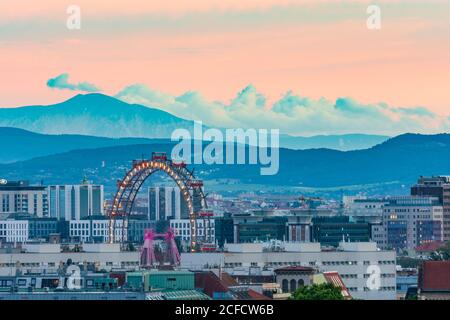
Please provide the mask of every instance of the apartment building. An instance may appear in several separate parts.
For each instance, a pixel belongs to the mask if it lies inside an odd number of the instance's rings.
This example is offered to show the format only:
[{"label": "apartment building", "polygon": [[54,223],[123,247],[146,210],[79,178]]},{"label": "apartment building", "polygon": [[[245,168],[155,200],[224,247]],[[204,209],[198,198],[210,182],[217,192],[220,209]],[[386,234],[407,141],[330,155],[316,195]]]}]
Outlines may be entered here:
[{"label": "apartment building", "polygon": [[47,192],[45,186],[38,186],[30,185],[28,181],[8,181],[4,180],[2,184],[0,184],[0,214],[23,213],[27,213],[39,217],[44,217],[48,215],[48,209]]}]

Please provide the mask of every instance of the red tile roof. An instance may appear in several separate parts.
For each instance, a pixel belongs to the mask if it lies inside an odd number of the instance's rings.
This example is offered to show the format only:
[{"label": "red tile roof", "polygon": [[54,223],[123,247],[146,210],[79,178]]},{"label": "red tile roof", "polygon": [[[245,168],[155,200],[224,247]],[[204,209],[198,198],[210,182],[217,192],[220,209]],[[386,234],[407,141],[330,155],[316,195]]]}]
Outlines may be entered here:
[{"label": "red tile roof", "polygon": [[231,291],[235,297],[241,300],[271,300],[270,298],[244,286],[243,288],[232,276],[227,273],[222,273],[220,278],[212,272],[203,271],[201,272],[195,272],[195,288],[201,290],[210,297],[214,297],[214,293],[223,293]]},{"label": "red tile roof", "polygon": [[423,291],[450,291],[450,261],[424,261],[421,266],[419,272],[419,288]]},{"label": "red tile roof", "polygon": [[249,289],[248,292],[249,295],[252,300],[271,300],[270,298],[253,290],[254,289]]},{"label": "red tile roof", "polygon": [[346,287],[343,281],[338,272],[332,271],[328,271],[330,272],[323,272],[323,274],[327,282],[332,284],[336,287],[341,288],[341,292],[344,298],[347,299],[351,299],[352,297],[350,293]]},{"label": "red tile roof", "polygon": [[239,284],[236,280],[227,273],[223,272],[222,272],[221,276],[221,280],[222,284],[224,284],[227,288],[230,287],[234,286],[238,286]]},{"label": "red tile roof", "polygon": [[220,279],[212,272],[195,272],[195,285],[196,289],[200,289],[206,294],[212,298],[215,292],[221,292],[223,293],[228,292],[228,287],[224,285]]}]

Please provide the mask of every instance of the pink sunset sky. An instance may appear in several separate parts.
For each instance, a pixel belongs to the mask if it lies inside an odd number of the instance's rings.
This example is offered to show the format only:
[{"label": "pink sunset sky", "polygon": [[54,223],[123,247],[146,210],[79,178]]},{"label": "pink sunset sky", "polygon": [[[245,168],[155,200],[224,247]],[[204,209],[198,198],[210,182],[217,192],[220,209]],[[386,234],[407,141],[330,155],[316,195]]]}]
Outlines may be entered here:
[{"label": "pink sunset sky", "polygon": [[[366,25],[368,1],[256,0],[189,0],[150,1],[146,0],[107,1],[77,0],[70,1],[40,0],[2,0],[0,4],[0,107],[55,103],[82,92],[49,88],[46,81],[64,73],[68,73],[70,83],[88,82],[100,88],[103,93],[114,96],[129,86],[137,84],[156,94],[177,97],[189,91],[195,91],[207,101],[219,101],[226,106],[244,88],[251,83],[267,100],[268,109],[288,92],[317,101],[323,98],[333,102],[342,97],[348,97],[364,105],[384,103],[397,108],[425,108],[440,117],[448,118],[450,111],[450,1],[374,1],[381,9],[381,30],[369,30]],[[66,29],[67,7],[73,4],[81,7],[81,30]],[[147,100],[127,95],[125,100],[142,102]]]}]

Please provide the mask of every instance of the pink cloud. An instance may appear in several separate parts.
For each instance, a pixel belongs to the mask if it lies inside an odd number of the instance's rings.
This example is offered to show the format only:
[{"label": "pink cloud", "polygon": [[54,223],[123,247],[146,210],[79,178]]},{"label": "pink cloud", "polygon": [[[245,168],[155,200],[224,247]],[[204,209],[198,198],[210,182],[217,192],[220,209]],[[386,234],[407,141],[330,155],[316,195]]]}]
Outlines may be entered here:
[{"label": "pink cloud", "polygon": [[[66,32],[56,39],[49,36],[48,40],[0,43],[0,60],[2,67],[1,106],[8,106],[35,103],[51,103],[69,95],[64,92],[52,92],[44,86],[49,77],[67,71],[73,78],[98,84],[107,93],[113,94],[130,84],[144,83],[153,88],[178,95],[188,90],[198,90],[209,99],[227,101],[248,83],[252,83],[268,96],[269,101],[275,101],[289,89],[314,98],[326,97],[333,100],[341,96],[350,96],[362,102],[371,103],[385,101],[393,105],[404,106],[424,105],[441,114],[449,114],[450,98],[447,87],[450,82],[450,45],[448,41],[448,24],[436,10],[431,17],[417,18],[416,9],[411,9],[413,16],[390,17],[383,22],[382,30],[373,32],[366,29],[364,9],[360,19],[311,23],[268,23],[252,27],[231,28],[233,21],[219,29],[209,29],[207,24],[201,30],[189,31],[176,29],[170,30],[146,29],[120,33],[114,29],[106,36],[88,32],[79,34]],[[275,5],[300,5],[315,6],[317,1],[262,0],[240,1],[153,1],[94,1],[81,0],[77,2],[88,17],[106,17],[119,14],[127,15],[164,14],[176,19],[181,15],[194,12],[208,12],[258,10],[268,10]],[[0,4],[0,16],[15,20],[48,17],[64,20],[66,16],[64,3],[46,0],[33,2],[16,0],[13,5]],[[316,14],[320,18],[320,9]]]}]

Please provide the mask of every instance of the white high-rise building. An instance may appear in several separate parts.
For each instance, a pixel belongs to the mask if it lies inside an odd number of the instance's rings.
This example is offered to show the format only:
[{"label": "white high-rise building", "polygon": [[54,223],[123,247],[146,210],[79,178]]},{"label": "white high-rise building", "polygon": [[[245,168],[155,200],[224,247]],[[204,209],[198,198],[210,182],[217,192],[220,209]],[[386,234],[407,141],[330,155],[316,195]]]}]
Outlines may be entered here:
[{"label": "white high-rise building", "polygon": [[104,214],[104,209],[103,205],[104,201],[104,190],[103,185],[95,185],[87,183],[84,183],[80,185],[54,185],[48,186],[49,210],[49,216],[52,217],[67,221],[78,220],[89,216],[102,215]]}]

